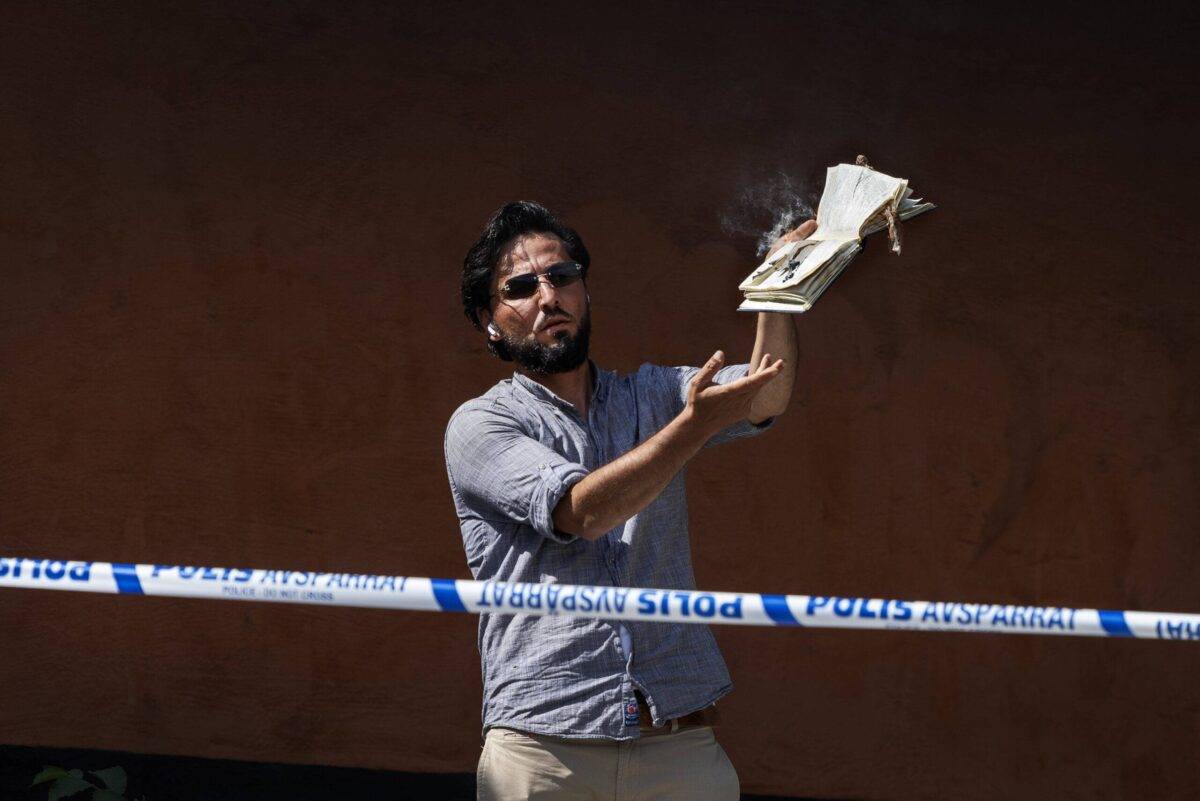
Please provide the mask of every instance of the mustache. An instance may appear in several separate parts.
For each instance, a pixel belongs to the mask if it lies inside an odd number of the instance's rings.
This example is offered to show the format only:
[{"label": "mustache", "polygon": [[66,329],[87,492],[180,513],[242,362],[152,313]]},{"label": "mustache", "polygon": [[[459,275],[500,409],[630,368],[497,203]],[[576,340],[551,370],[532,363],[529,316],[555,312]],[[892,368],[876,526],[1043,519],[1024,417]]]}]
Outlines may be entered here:
[{"label": "mustache", "polygon": [[540,321],[538,323],[535,328],[535,332],[540,332],[552,325],[559,322],[569,322],[575,318],[564,311],[560,311],[549,314]]}]

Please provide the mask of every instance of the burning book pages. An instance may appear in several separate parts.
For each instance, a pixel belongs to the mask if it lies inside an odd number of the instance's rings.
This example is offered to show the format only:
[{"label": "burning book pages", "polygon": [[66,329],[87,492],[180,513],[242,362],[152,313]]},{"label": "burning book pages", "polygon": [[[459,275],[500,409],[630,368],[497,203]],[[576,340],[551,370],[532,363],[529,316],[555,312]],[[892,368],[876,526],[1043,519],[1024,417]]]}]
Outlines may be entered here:
[{"label": "burning book pages", "polygon": [[817,228],[808,239],[790,242],[772,254],[739,285],[746,298],[739,307],[739,311],[769,311],[799,313],[807,311],[861,249],[863,237],[890,226],[894,252],[899,252],[899,242],[894,225],[895,220],[905,220],[933,208],[933,204],[914,199],[905,179],[888,176],[863,165],[840,164],[828,169],[825,188],[817,210]]}]

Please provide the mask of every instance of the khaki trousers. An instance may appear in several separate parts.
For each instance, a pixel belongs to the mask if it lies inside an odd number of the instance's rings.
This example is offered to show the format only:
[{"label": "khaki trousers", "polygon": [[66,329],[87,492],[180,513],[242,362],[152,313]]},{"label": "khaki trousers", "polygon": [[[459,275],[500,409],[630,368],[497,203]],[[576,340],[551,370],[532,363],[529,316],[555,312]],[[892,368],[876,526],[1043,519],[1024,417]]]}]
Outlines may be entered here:
[{"label": "khaki trousers", "polygon": [[477,801],[522,801],[529,799],[557,801],[737,801],[741,795],[739,781],[734,768],[708,726],[684,727],[675,733],[645,734],[635,741],[574,741],[496,728],[488,730],[477,770]]}]

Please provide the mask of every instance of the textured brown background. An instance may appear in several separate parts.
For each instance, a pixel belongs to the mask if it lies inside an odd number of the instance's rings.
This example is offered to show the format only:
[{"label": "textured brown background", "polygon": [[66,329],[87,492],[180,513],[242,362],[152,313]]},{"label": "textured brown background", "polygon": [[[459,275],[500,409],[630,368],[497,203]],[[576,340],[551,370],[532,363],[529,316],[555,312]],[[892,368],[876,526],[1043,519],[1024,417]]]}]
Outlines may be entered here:
[{"label": "textured brown background", "polygon": [[[754,262],[752,232],[721,229],[745,190],[786,174],[815,199],[826,166],[864,152],[941,206],[908,226],[899,260],[876,240],[800,323],[803,371],[792,410],[769,436],[704,454],[690,473],[698,583],[707,588],[1200,611],[1197,507],[1200,359],[1195,76],[1186,61],[1195,18],[1085,5],[1057,16],[1036,5],[972,11],[911,3],[633,6],[588,12],[456,4],[420,11],[389,4],[7,4],[0,25],[0,551],[9,555],[467,576],[442,465],[440,435],[452,409],[505,374],[461,316],[456,293],[459,260],[489,212],[509,198],[540,198],[581,230],[593,253],[594,356],[608,368],[699,362],[717,347],[748,354],[754,319],[735,313],[737,282]],[[1189,645],[1055,638],[722,629],[717,632],[736,680],[722,735],[749,791],[862,798],[1186,798],[1200,796],[1200,651]],[[0,741],[432,771],[471,771],[478,749],[479,682],[473,617],[0,591]]]}]

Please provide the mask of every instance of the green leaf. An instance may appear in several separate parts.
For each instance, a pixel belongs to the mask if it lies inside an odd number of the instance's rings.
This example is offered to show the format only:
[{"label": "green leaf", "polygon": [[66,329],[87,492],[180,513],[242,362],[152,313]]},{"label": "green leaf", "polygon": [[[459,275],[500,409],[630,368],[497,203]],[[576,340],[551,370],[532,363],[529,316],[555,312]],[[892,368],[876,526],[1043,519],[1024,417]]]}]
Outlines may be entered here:
[{"label": "green leaf", "polygon": [[52,766],[43,766],[43,770],[36,776],[30,786],[32,787],[42,783],[65,777],[69,775],[66,770],[60,767]]},{"label": "green leaf", "polygon": [[96,771],[92,771],[92,774],[100,779],[106,788],[119,796],[125,792],[127,784],[127,775],[123,768],[118,766],[114,766],[106,769]]},{"label": "green leaf", "polygon": [[92,797],[92,801],[126,801],[125,796],[109,790],[97,788],[94,792]]},{"label": "green leaf", "polygon": [[73,795],[83,790],[93,789],[94,785],[82,779],[69,775],[58,779],[51,787],[47,801],[60,801],[60,799]]}]

